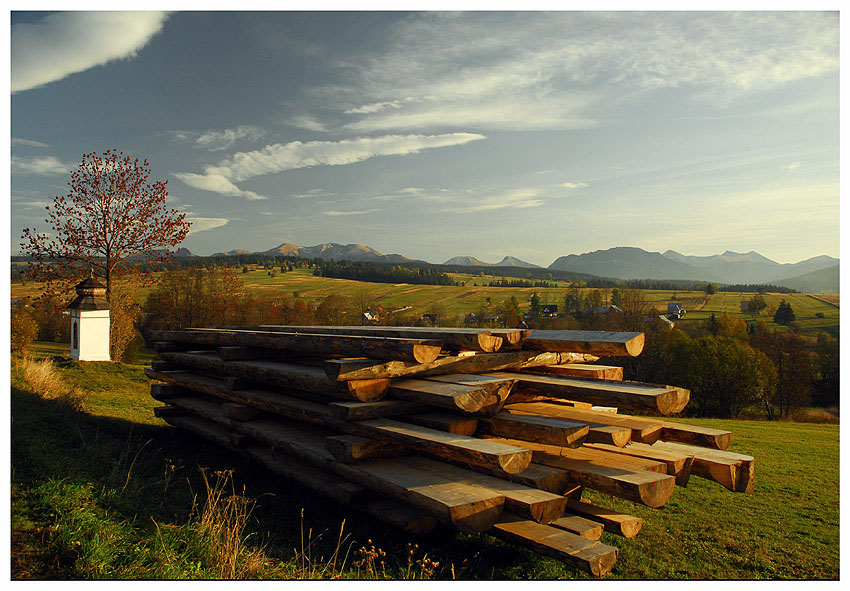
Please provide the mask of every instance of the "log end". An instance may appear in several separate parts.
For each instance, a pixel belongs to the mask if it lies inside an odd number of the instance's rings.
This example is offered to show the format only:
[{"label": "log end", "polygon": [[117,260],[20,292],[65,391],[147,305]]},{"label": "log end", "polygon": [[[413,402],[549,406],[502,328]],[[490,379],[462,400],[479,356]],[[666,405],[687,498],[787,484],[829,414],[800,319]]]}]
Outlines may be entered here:
[{"label": "log end", "polygon": [[490,334],[480,333],[478,336],[478,342],[479,346],[483,352],[496,352],[501,348],[503,341],[502,337],[495,336]]},{"label": "log end", "polygon": [[496,496],[486,500],[473,503],[464,506],[464,515],[451,515],[451,524],[460,531],[464,533],[480,533],[489,530],[495,525],[502,513],[504,506],[504,497],[500,496]]},{"label": "log end", "polygon": [[390,379],[374,379],[372,380],[354,380],[342,383],[346,391],[353,400],[361,402],[372,402],[380,400],[384,397],[390,384]]},{"label": "log end", "polygon": [[432,345],[418,344],[413,346],[413,356],[416,362],[422,364],[431,363],[437,359],[441,351],[441,347],[438,345]]},{"label": "log end", "polygon": [[530,466],[532,458],[532,451],[528,449],[517,448],[516,453],[505,454],[499,455],[499,466],[506,474],[517,474],[523,472]]},{"label": "log end", "polygon": [[628,356],[635,357],[639,355],[642,351],[644,347],[645,343],[645,333],[639,333],[639,334],[625,343],[626,352]]},{"label": "log end", "polygon": [[640,502],[651,508],[659,508],[665,505],[672,495],[675,487],[675,477],[671,476],[665,476],[651,482],[639,486]]}]

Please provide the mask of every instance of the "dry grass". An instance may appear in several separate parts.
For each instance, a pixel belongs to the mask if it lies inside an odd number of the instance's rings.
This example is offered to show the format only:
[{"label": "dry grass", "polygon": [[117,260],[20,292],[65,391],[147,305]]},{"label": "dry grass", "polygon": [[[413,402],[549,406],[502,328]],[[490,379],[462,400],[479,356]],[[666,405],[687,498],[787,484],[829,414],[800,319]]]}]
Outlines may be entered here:
[{"label": "dry grass", "polygon": [[85,393],[80,388],[66,384],[62,378],[60,372],[50,359],[36,360],[27,356],[17,359],[16,365],[23,378],[24,382],[29,386],[32,392],[45,399],[55,401],[67,406],[69,410],[82,411]]},{"label": "dry grass", "polygon": [[838,408],[833,407],[828,409],[813,408],[799,409],[793,412],[790,420],[795,422],[810,423],[817,423],[840,424],[840,417]]}]

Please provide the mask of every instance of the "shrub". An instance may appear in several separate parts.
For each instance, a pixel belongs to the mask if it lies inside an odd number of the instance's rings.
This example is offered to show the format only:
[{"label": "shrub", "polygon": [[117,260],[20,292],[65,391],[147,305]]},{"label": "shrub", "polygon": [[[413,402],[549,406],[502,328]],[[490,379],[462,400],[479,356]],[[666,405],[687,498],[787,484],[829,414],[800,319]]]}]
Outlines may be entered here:
[{"label": "shrub", "polygon": [[28,307],[20,306],[13,309],[11,316],[10,326],[11,340],[11,350],[17,353],[24,354],[38,334],[38,325],[34,319],[32,313]]}]

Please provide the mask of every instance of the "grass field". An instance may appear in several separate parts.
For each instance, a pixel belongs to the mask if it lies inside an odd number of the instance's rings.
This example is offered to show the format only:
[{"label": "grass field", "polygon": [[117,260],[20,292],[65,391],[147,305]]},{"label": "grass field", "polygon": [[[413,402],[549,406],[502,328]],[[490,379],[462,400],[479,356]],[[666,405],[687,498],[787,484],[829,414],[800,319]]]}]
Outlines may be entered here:
[{"label": "grass field", "polygon": [[[405,316],[415,316],[434,311],[456,323],[460,323],[465,315],[483,308],[493,310],[502,302],[516,296],[522,310],[528,309],[531,295],[538,292],[542,304],[557,304],[562,308],[567,286],[551,288],[512,288],[486,287],[481,284],[496,278],[457,274],[452,277],[465,285],[449,286],[368,283],[341,279],[314,277],[311,269],[298,269],[272,277],[262,268],[252,267],[249,273],[237,272],[237,277],[242,280],[247,291],[260,295],[289,299],[296,296],[313,304],[332,294],[353,298],[361,294],[368,294],[387,311],[402,309]],[[751,293],[719,292],[706,298],[705,293],[693,291],[644,290],[645,299],[655,306],[659,313],[665,311],[667,302],[675,301],[683,304],[688,313],[681,322],[693,322],[707,319],[712,313],[719,314],[723,312],[753,320],[751,316],[741,315],[740,304],[752,297]],[[804,332],[825,331],[837,337],[840,318],[839,297],[834,295],[780,294],[765,294],[764,298],[768,306],[777,306],[784,299],[790,303]],[[35,297],[40,293],[41,285],[30,282],[25,285],[12,283],[12,298]],[[138,290],[137,299],[142,302],[150,291],[150,287]],[[777,328],[766,311],[759,318],[773,328]]]},{"label": "grass field", "polygon": [[[61,382],[77,388],[67,401],[32,384],[13,359],[11,401],[12,431],[12,579],[171,578],[288,578],[583,579],[588,577],[552,560],[485,536],[442,531],[424,539],[414,539],[290,484],[259,466],[170,427],[155,417],[141,365],[62,361],[57,364]],[[667,506],[654,510],[590,492],[593,499],[646,519],[642,532],[631,541],[606,533],[602,540],[621,549],[612,579],[836,579],[839,575],[839,426],[833,425],[706,420],[688,420],[692,423],[728,429],[736,434],[731,450],[756,456],[756,493],[739,495],[695,476],[687,488],[678,488]],[[255,502],[242,544],[223,544],[229,539],[209,529],[210,515],[227,523],[226,513],[208,503],[201,466],[214,482],[214,473],[232,471],[232,490]],[[35,356],[62,355],[63,346],[38,344]],[[423,566],[425,555],[440,565]],[[336,564],[330,559],[339,546]]]}]

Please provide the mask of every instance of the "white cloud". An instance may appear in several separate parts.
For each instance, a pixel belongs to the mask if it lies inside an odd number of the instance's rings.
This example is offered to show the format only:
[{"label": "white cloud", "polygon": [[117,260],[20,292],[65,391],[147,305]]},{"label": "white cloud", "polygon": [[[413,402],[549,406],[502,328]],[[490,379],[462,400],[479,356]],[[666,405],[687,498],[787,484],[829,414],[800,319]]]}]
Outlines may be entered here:
[{"label": "white cloud", "polygon": [[585,188],[589,186],[586,182],[565,182],[558,185],[561,187],[570,189],[574,189]]},{"label": "white cloud", "polygon": [[327,216],[337,216],[360,215],[374,213],[379,211],[379,209],[368,209],[370,210],[348,211],[337,211],[333,210],[322,212]]},{"label": "white cloud", "polygon": [[693,99],[708,100],[717,107],[736,103],[735,99],[774,89],[795,81],[839,72],[837,12],[692,13],[530,12],[526,13],[425,13],[402,19],[390,37],[386,51],[369,60],[347,63],[355,74],[350,87],[361,95],[361,107],[343,111],[353,118],[344,127],[361,131],[435,128],[453,126],[482,129],[575,129],[595,124],[590,111],[625,96],[663,87],[687,89]]},{"label": "white cloud", "polygon": [[201,147],[211,151],[215,151],[227,149],[240,140],[246,139],[252,141],[260,140],[265,134],[264,130],[256,126],[242,125],[232,129],[214,130],[210,130],[200,135],[194,142]]},{"label": "white cloud", "polygon": [[67,174],[75,166],[63,163],[56,158],[51,156],[39,158],[24,158],[13,156],[11,158],[11,170],[13,174],[38,175]]},{"label": "white cloud", "polygon": [[13,25],[11,33],[11,91],[15,93],[39,87],[76,73],[120,59],[132,58],[161,30],[168,15],[163,12],[143,12],[116,11],[112,12],[61,12],[50,14],[38,21]]},{"label": "white cloud", "polygon": [[250,200],[260,200],[267,199],[267,197],[253,192],[240,189],[229,180],[220,175],[214,174],[209,174],[201,175],[190,173],[175,173],[174,176],[190,186],[198,189],[215,192],[228,196],[236,196],[243,197]]},{"label": "white cloud", "polygon": [[440,135],[389,135],[380,137],[351,139],[334,142],[329,141],[295,142],[271,145],[257,151],[237,153],[215,166],[207,166],[203,175],[188,173],[177,173],[176,177],[193,187],[232,196],[240,196],[252,199],[265,198],[249,191],[242,191],[234,183],[247,180],[259,176],[291,170],[319,166],[338,166],[356,163],[378,156],[409,155],[429,149],[463,145],[486,137],[482,135],[469,133],[453,133]]},{"label": "white cloud", "polygon": [[290,117],[284,120],[284,123],[300,129],[303,129],[311,131],[323,132],[327,131],[327,125],[312,117],[304,115],[296,116]]},{"label": "white cloud", "polygon": [[796,170],[803,167],[803,162],[798,161],[789,164],[785,166],[786,169],[791,170]]},{"label": "white cloud", "polygon": [[194,234],[203,231],[214,229],[226,225],[230,220],[223,218],[191,217],[187,217],[186,220],[192,224],[190,228],[189,234]]},{"label": "white cloud", "polygon": [[11,146],[21,146],[32,147],[45,148],[50,147],[46,144],[38,141],[19,138],[14,138],[14,136],[11,140]]}]

